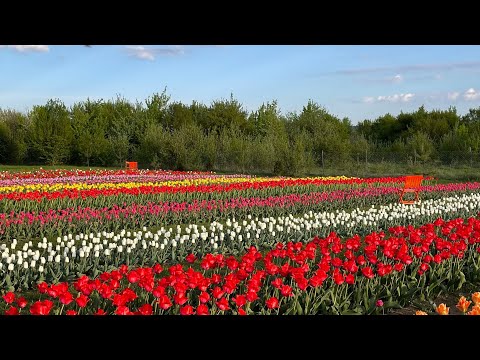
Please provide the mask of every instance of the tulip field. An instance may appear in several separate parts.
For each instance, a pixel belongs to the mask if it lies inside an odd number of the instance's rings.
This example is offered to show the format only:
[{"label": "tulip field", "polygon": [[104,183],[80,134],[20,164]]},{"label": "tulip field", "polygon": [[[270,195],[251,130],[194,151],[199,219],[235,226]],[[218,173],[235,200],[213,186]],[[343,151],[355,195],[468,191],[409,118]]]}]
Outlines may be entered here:
[{"label": "tulip field", "polygon": [[[459,291],[467,284],[480,287],[480,182],[442,183],[431,177],[425,177],[420,190],[420,200],[412,205],[399,204],[399,192],[405,181],[404,177],[358,178],[344,177],[259,177],[240,174],[224,175],[209,172],[148,170],[39,170],[27,172],[0,172],[0,313],[8,315],[45,314],[78,315],[141,315],[164,314],[196,315],[329,314],[381,314],[407,306],[416,298],[433,299],[441,293]],[[479,315],[480,294],[476,291],[472,297],[475,307],[469,312],[470,303],[464,297],[457,306],[464,314]],[[435,311],[439,314],[448,313],[445,303]]]}]

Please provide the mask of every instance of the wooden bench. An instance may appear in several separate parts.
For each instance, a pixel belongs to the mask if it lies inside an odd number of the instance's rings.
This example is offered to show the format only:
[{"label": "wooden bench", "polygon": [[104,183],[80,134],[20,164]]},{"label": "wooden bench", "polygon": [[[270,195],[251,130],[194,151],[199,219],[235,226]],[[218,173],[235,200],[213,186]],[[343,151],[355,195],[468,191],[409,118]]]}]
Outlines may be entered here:
[{"label": "wooden bench", "polygon": [[[405,204],[413,204],[418,200],[420,188],[423,179],[423,175],[413,175],[409,176],[406,176],[404,186],[401,192],[400,197],[400,203]],[[413,200],[404,200],[403,197],[406,193],[415,193],[415,199]]]}]

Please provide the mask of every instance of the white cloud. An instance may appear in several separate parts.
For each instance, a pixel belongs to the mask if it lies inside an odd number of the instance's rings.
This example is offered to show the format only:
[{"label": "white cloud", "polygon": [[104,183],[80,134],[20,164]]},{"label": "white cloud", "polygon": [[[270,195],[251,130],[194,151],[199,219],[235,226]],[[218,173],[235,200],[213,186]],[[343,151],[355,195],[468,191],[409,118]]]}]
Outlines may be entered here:
[{"label": "white cloud", "polygon": [[369,96],[362,99],[363,103],[370,104],[383,102],[396,103],[404,102],[403,103],[411,102],[414,98],[418,101],[449,103],[461,101],[480,101],[480,91],[473,88],[469,88],[463,92],[455,91],[448,92],[426,93],[415,94],[413,93],[398,94],[379,96],[375,97]]},{"label": "white cloud", "polygon": [[48,45],[0,45],[0,48],[7,48],[12,49],[18,52],[46,52],[50,51]]},{"label": "white cloud", "polygon": [[480,99],[480,92],[477,91],[473,88],[469,88],[471,89],[466,90],[464,94],[463,95],[464,99],[467,100],[467,101]]},{"label": "white cloud", "polygon": [[458,92],[451,92],[453,93],[448,93],[447,96],[448,100],[450,100],[454,101],[459,97],[460,93]]},{"label": "white cloud", "polygon": [[379,96],[375,98],[373,97],[366,97],[364,98],[364,102],[368,103],[381,102],[408,102],[412,100],[414,98],[415,94],[410,93],[402,94],[404,93],[400,94],[397,94],[385,96]]},{"label": "white cloud", "polygon": [[127,52],[131,55],[140,59],[154,61],[155,57],[152,51],[142,46],[126,46]]},{"label": "white cloud", "polygon": [[395,75],[391,80],[392,82],[397,83],[403,81],[403,77],[399,74]]},{"label": "white cloud", "polygon": [[136,45],[138,46],[126,46],[126,50],[129,55],[135,57],[139,59],[152,61],[156,59],[156,55],[165,56],[173,56],[182,55],[185,53],[183,45],[175,45],[163,48],[145,48],[147,47]]},{"label": "white cloud", "polygon": [[364,74],[372,73],[389,72],[394,71],[398,73],[402,73],[414,71],[451,71],[460,69],[471,70],[475,70],[480,68],[480,61],[473,61],[469,62],[454,63],[426,64],[415,64],[400,66],[391,66],[379,67],[367,68],[345,69],[335,71],[329,74],[341,74],[345,75]]}]

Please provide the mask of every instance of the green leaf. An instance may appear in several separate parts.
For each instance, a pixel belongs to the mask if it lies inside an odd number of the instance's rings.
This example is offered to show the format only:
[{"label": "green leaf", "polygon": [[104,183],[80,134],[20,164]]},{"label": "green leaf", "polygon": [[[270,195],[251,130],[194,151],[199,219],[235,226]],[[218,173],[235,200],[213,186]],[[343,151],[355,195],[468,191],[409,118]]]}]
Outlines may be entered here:
[{"label": "green leaf", "polygon": [[341,312],[341,315],[362,315],[362,312],[361,312],[357,310],[346,310]]},{"label": "green leaf", "polygon": [[303,315],[304,313],[303,308],[302,310],[302,306],[301,306],[299,301],[296,301],[296,308],[298,315]]},{"label": "green leaf", "polygon": [[10,279],[10,275],[7,274],[7,276],[5,276],[5,284],[8,286],[6,287],[11,287],[12,285],[12,280]]},{"label": "green leaf", "polygon": [[395,308],[399,309],[403,307],[397,302],[391,301],[386,301],[385,303],[384,301],[383,308],[387,309],[394,308]]},{"label": "green leaf", "polygon": [[464,274],[461,270],[459,273],[460,280],[458,285],[456,289],[457,290],[461,289],[461,288],[466,281],[466,279]]}]

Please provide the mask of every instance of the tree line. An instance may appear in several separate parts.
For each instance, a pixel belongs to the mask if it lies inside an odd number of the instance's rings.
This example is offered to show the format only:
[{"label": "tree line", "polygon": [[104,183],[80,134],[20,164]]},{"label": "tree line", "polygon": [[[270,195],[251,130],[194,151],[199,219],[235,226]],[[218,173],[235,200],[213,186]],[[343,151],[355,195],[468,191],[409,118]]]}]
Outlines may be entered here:
[{"label": "tree line", "polygon": [[10,164],[112,166],[122,166],[126,160],[138,162],[140,167],[185,170],[205,170],[293,175],[304,174],[325,165],[324,154],[329,154],[328,161],[338,164],[357,161],[368,152],[380,152],[396,154],[395,159],[425,162],[434,160],[448,163],[455,152],[480,152],[480,108],[471,110],[461,117],[455,109],[426,111],[423,106],[414,112],[394,116],[387,114],[373,120],[364,120],[354,127],[348,118],[340,118],[329,113],[325,108],[310,100],[300,112],[281,114],[276,101],[264,103],[255,111],[247,112],[239,101],[233,97],[217,100],[208,105],[193,101],[190,105],[172,101],[165,90],[148,97],[145,101],[133,103],[120,96],[110,100],[85,100],[68,107],[58,99],[49,100],[46,104],[34,106],[27,114],[8,109],[0,110],[0,164]]}]

